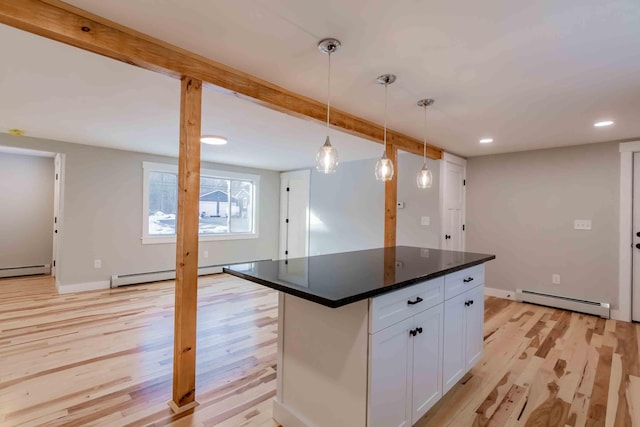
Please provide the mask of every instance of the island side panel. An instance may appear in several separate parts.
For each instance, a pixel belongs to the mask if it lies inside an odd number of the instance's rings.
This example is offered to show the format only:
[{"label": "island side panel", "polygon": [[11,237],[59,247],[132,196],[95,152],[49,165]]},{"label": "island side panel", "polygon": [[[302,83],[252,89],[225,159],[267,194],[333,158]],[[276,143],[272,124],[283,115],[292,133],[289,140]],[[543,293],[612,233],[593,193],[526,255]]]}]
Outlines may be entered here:
[{"label": "island side panel", "polygon": [[368,301],[364,300],[338,308],[333,309],[283,293],[280,299],[279,342],[277,394],[274,404],[274,418],[285,427],[313,426],[352,427],[366,426],[368,362]]}]

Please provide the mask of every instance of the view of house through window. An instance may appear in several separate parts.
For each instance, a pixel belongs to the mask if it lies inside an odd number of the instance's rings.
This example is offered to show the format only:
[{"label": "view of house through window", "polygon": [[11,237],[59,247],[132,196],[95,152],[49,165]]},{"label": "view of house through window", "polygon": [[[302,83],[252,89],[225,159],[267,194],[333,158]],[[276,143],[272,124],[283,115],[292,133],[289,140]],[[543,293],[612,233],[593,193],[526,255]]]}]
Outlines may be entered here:
[{"label": "view of house through window", "polygon": [[[200,181],[199,222],[199,232],[201,236],[209,236],[239,233],[246,234],[254,233],[254,210],[256,182],[252,180],[232,177],[208,176],[203,171]],[[168,237],[176,235],[176,227],[178,184],[177,172],[168,171],[148,170],[146,197],[148,197],[148,237],[155,237],[164,236]]]}]

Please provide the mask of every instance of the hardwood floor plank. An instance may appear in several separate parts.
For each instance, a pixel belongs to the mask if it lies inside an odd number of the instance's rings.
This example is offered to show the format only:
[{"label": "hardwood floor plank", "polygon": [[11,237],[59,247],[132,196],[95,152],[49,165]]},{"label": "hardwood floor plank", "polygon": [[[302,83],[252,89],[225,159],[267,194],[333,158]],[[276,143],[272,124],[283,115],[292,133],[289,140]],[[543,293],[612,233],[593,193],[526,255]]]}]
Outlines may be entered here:
[{"label": "hardwood floor plank", "polygon": [[[277,317],[277,292],[224,274],[200,278],[199,286],[197,342],[198,362],[196,366],[199,407],[176,417],[165,403],[171,398],[173,282],[167,282],[59,296],[51,279],[46,277],[0,280],[0,421],[3,426],[201,426],[278,427],[272,418],[272,398],[276,385]],[[485,352],[479,364],[418,422],[415,427],[522,426],[640,426],[640,326],[490,297],[485,300]]]}]

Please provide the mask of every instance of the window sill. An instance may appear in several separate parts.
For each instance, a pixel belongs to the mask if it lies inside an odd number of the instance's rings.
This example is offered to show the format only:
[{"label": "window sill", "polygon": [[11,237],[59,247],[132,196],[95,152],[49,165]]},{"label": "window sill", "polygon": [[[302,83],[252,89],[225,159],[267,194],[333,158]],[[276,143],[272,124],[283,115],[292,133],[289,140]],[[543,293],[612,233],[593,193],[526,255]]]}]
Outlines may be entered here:
[{"label": "window sill", "polygon": [[[257,233],[249,233],[243,234],[240,233],[236,234],[212,235],[199,235],[199,242],[217,241],[232,240],[244,240],[257,239],[260,235]],[[176,244],[176,236],[170,236],[164,237],[160,236],[158,237],[142,237],[141,240],[143,245],[150,244]]]}]

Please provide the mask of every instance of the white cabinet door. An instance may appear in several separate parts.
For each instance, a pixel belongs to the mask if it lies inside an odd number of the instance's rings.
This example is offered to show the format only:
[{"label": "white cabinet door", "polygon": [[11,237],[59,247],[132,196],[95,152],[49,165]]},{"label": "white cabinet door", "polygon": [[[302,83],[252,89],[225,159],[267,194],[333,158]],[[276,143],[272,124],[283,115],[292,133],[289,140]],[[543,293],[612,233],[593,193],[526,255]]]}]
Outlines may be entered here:
[{"label": "white cabinet door", "polygon": [[466,371],[470,370],[482,357],[484,333],[484,286],[479,286],[464,293],[467,303],[465,316],[466,320],[466,351]]},{"label": "white cabinet door", "polygon": [[410,388],[410,373],[409,358],[411,345],[409,332],[413,324],[413,318],[409,318],[374,334],[370,336],[370,371],[369,392],[368,427],[409,427],[411,423],[410,411],[408,407]]},{"label": "white cabinet door", "polygon": [[440,368],[442,361],[443,328],[444,314],[443,304],[434,307],[414,316],[413,330],[416,335],[411,338],[413,347],[412,358],[412,410],[411,423],[415,424],[442,396],[442,372]]},{"label": "white cabinet door", "polygon": [[464,305],[468,294],[464,293],[445,301],[444,307],[444,326],[443,349],[443,394],[447,392],[462,378],[466,371],[465,344],[466,321],[465,317],[467,306]]}]

